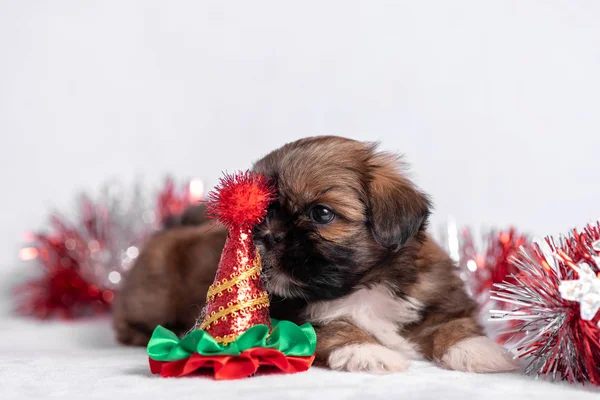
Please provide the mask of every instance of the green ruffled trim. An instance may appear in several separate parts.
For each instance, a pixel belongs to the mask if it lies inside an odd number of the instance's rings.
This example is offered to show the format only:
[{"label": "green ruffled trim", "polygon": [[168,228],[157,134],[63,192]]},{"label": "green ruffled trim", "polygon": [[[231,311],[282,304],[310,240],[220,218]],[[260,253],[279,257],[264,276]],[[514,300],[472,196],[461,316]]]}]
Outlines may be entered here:
[{"label": "green ruffled trim", "polygon": [[312,356],[316,349],[316,333],[311,324],[307,323],[299,326],[289,321],[279,321],[271,318],[273,329],[269,334],[269,327],[263,324],[253,326],[237,338],[234,342],[224,345],[219,343],[209,334],[202,330],[194,330],[181,339],[171,331],[161,326],[157,326],[149,342],[147,349],[148,356],[152,359],[158,361],[176,361],[190,357],[194,353],[209,356],[221,355],[226,356],[235,356],[250,348],[272,348],[280,351],[287,356]]}]

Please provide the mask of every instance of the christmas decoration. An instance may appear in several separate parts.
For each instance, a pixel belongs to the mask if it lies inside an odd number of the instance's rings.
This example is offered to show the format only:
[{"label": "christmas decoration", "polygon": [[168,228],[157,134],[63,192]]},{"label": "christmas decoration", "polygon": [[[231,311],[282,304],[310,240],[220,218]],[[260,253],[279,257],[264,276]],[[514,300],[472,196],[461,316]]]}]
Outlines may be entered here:
[{"label": "christmas decoration", "polygon": [[254,246],[252,234],[252,227],[264,218],[268,205],[273,197],[273,190],[266,179],[259,175],[251,175],[247,173],[234,176],[226,176],[221,182],[221,187],[209,194],[208,211],[209,215],[217,217],[229,231],[228,239],[224,247],[213,285],[209,289],[207,295],[206,317],[199,328],[211,334],[218,342],[227,344],[233,341],[242,333],[252,326],[262,324],[270,326],[268,307],[269,299],[260,277],[261,267],[260,258]]},{"label": "christmas decoration", "polygon": [[490,299],[490,292],[495,284],[512,280],[511,275],[517,272],[517,267],[512,264],[511,259],[517,252],[519,247],[528,243],[528,237],[520,233],[513,226],[506,229],[483,229],[479,235],[474,233],[473,229],[466,227],[459,229],[454,221],[450,219],[442,233],[438,236],[442,245],[456,263],[459,274],[468,292],[479,305],[480,309],[480,322],[484,327],[489,337],[500,340],[504,339],[498,330],[498,325],[489,323],[489,313],[492,308],[503,307],[505,303],[499,303]]},{"label": "christmas decoration", "polygon": [[161,191],[158,193],[155,213],[162,226],[169,225],[172,219],[182,214],[188,206],[203,201],[204,186],[202,181],[197,179],[191,181],[179,190],[172,178],[167,178]]},{"label": "christmas decoration", "polygon": [[156,204],[150,202],[139,181],[130,192],[117,183],[106,183],[95,201],[85,194],[79,198],[79,214],[74,223],[56,212],[50,219],[51,229],[50,233],[27,233],[26,240],[32,244],[20,250],[19,255],[23,261],[36,262],[42,267],[42,276],[14,288],[18,299],[17,311],[22,314],[42,318],[59,317],[69,319],[107,312],[121,281],[137,257],[146,237],[157,229],[174,214],[182,211],[184,207],[201,199],[201,181],[193,180],[182,190],[177,190],[172,179],[167,179],[163,189],[158,193]]},{"label": "christmas decoration", "polygon": [[527,238],[517,232],[515,228],[511,227],[506,230],[490,230],[482,235],[482,244],[479,248],[475,243],[471,231],[463,228],[462,235],[462,245],[460,251],[460,259],[459,266],[466,272],[463,276],[472,295],[481,302],[487,301],[490,291],[496,283],[500,283],[507,279],[516,271],[516,267],[510,262],[510,258],[515,255],[519,247],[527,243]]},{"label": "christmas decoration", "polygon": [[511,322],[504,332],[509,336],[506,343],[517,357],[529,360],[525,373],[576,382],[588,382],[600,386],[600,318],[598,297],[600,292],[600,222],[588,225],[583,231],[573,230],[569,235],[555,240],[549,236],[544,242],[522,247],[513,260],[517,270],[508,281],[497,285],[492,298],[506,305],[505,309],[492,310],[492,321]]},{"label": "christmas decoration", "polygon": [[273,197],[273,189],[265,177],[247,172],[222,178],[219,187],[209,195],[208,211],[228,228],[229,234],[224,247],[214,282],[208,290],[205,314],[201,325],[180,340],[175,334],[160,326],[156,328],[147,347],[151,371],[164,377],[188,375],[202,370],[212,372],[215,379],[233,379],[246,377],[255,373],[261,365],[274,367],[281,371],[289,373],[307,370],[313,362],[316,345],[316,335],[310,323],[298,326],[288,321],[269,320],[269,299],[262,282],[260,257],[255,248],[252,236],[252,227],[264,218],[269,203]]},{"label": "christmas decoration", "polygon": [[[600,309],[600,278],[584,261],[575,269],[580,279],[573,281],[561,281],[559,287],[559,291],[563,299],[579,302],[581,316],[582,320],[591,321]],[[600,257],[596,257],[594,261],[596,265],[600,265]],[[594,249],[599,250],[596,246]]]}]

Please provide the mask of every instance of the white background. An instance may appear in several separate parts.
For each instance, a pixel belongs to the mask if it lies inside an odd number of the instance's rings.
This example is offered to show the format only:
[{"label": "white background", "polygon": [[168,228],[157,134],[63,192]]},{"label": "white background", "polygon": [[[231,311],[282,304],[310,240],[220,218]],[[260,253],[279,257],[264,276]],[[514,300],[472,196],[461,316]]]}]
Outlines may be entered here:
[{"label": "white background", "polygon": [[129,183],[137,174],[156,184],[167,173],[204,178],[210,188],[222,170],[246,169],[252,161],[288,141],[309,135],[334,134],[367,140],[382,140],[384,148],[405,152],[417,182],[435,198],[435,223],[442,223],[451,213],[460,224],[510,226],[539,235],[560,233],[600,217],[600,111],[600,1],[258,1],[30,1],[0,1],[0,277],[14,276],[19,266],[16,255],[23,230],[40,228],[52,207],[68,212],[78,189],[93,189],[112,176]]}]

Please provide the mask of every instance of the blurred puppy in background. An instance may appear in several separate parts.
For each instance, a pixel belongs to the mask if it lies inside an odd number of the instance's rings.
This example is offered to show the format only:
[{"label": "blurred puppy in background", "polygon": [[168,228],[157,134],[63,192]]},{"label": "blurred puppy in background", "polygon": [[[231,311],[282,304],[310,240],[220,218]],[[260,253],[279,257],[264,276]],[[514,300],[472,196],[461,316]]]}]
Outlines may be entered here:
[{"label": "blurred puppy in background", "polygon": [[156,325],[162,325],[178,334],[183,334],[194,325],[205,302],[206,293],[213,280],[227,234],[226,230],[219,226],[209,230],[212,223],[206,220],[204,205],[189,207],[180,219],[167,221],[165,229],[157,233],[147,242],[115,298],[113,310],[113,322],[119,342],[129,345],[145,346],[148,342]]},{"label": "blurred puppy in background", "polygon": [[[273,295],[271,311],[275,318],[314,323],[318,336],[316,363],[333,369],[381,373],[407,370],[410,359],[426,358],[448,369],[477,372],[503,372],[515,369],[515,364],[502,348],[486,337],[476,319],[476,304],[467,295],[450,259],[425,232],[431,206],[427,197],[405,175],[399,158],[393,154],[378,151],[376,145],[338,137],[324,136],[303,139],[286,145],[255,163],[253,170],[272,178],[278,192],[265,220],[255,229],[254,238],[262,259],[267,290]],[[193,227],[175,227],[160,234],[149,243],[126,282],[116,304],[115,323],[119,340],[128,344],[145,344],[153,328],[158,324],[179,328],[180,332],[192,327],[215,271],[225,236],[222,229],[207,232],[201,224]]]}]

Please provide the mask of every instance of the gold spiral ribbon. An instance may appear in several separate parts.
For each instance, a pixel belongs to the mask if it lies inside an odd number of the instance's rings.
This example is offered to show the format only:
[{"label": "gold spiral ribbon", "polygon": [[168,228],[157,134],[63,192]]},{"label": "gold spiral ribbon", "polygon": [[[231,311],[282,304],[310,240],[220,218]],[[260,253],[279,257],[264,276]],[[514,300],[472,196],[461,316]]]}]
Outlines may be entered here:
[{"label": "gold spiral ribbon", "polygon": [[255,299],[250,300],[246,302],[234,304],[228,307],[213,314],[207,316],[200,326],[200,329],[204,330],[208,327],[213,323],[217,321],[221,318],[227,315],[240,310],[248,308],[255,307],[260,308],[269,306],[269,300],[267,292],[262,292],[260,296]]},{"label": "gold spiral ribbon", "polygon": [[[220,319],[224,321],[226,316],[239,311],[245,313],[247,309],[251,311],[269,306],[269,298],[267,292],[263,290],[257,297],[236,303],[228,303],[228,307],[224,308],[220,306],[218,311],[206,315],[204,320],[200,326],[200,329],[205,330],[213,324],[217,324]],[[248,270],[242,272],[237,275],[231,275],[229,280],[223,279],[212,284],[209,288],[206,299],[207,303],[214,302],[217,296],[222,297],[225,291],[231,292],[233,287],[249,279],[260,279],[261,269],[262,269],[260,257],[257,252],[252,265]],[[235,340],[236,335],[228,335],[232,337],[214,337],[218,342],[225,343]]]},{"label": "gold spiral ribbon", "polygon": [[220,282],[219,281],[209,287],[207,294],[207,302],[213,300],[215,296],[247,279],[259,277],[261,272],[261,263],[259,255],[257,253],[251,268],[237,275],[231,276],[230,280],[224,280]]}]

